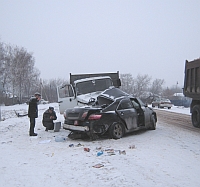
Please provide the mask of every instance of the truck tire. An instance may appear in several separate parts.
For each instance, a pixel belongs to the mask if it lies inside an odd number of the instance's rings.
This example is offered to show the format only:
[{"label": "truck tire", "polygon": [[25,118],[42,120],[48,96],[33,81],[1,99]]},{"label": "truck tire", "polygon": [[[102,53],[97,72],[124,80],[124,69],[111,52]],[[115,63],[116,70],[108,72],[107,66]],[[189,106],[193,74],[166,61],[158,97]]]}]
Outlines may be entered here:
[{"label": "truck tire", "polygon": [[200,128],[200,105],[195,105],[192,109],[192,117],[191,115],[192,119],[192,123],[194,127]]},{"label": "truck tire", "polygon": [[124,125],[118,122],[115,122],[110,126],[109,131],[109,135],[111,139],[118,139],[122,138],[125,132],[125,130]]}]

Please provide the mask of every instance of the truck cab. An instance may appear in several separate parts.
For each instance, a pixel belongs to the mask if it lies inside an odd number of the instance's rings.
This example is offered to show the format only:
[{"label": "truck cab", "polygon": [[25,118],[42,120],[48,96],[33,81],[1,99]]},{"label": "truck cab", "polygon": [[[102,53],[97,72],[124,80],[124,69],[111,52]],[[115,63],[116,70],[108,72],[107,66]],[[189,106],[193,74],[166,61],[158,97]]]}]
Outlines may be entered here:
[{"label": "truck cab", "polygon": [[74,80],[72,84],[67,84],[57,87],[58,100],[60,113],[63,114],[66,109],[88,105],[89,103],[93,103],[97,101],[97,97],[105,90],[113,86],[114,86],[113,82],[110,76],[98,76],[96,77],[92,77],[75,80]]}]

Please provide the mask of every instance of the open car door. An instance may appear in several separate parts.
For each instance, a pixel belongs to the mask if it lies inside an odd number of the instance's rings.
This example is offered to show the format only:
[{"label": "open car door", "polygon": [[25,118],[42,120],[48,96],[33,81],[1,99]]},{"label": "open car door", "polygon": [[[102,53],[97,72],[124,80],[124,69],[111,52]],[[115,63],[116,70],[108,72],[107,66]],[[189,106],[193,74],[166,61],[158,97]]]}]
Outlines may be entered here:
[{"label": "open car door", "polygon": [[77,105],[77,101],[75,97],[75,93],[73,88],[71,84],[65,84],[67,85],[57,87],[57,91],[59,107],[60,114],[63,114],[66,109],[69,108],[73,108]]},{"label": "open car door", "polygon": [[130,131],[138,127],[138,115],[136,110],[133,106],[132,101],[131,103],[130,99],[122,99],[119,104],[116,111],[118,113],[119,117],[123,119],[126,124],[129,131]]}]

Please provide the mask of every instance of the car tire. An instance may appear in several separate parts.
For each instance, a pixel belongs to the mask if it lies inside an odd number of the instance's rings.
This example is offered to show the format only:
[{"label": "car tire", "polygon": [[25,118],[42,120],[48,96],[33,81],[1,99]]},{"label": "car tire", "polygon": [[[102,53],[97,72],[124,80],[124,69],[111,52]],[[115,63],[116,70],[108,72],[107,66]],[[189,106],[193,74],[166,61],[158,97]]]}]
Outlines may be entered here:
[{"label": "car tire", "polygon": [[192,119],[192,123],[194,127],[200,128],[200,105],[195,105],[192,109],[192,117],[191,115]]},{"label": "car tire", "polygon": [[151,123],[150,130],[155,130],[156,128],[156,120],[154,115],[152,115],[151,118]]},{"label": "car tire", "polygon": [[152,105],[152,109],[153,108],[156,106]]},{"label": "car tire", "polygon": [[168,107],[168,109],[171,109],[171,107]]},{"label": "car tire", "polygon": [[109,131],[109,135],[111,139],[118,139],[122,138],[125,132],[125,130],[124,125],[118,122],[115,122],[110,126]]},{"label": "car tire", "polygon": [[160,108],[160,105],[158,103],[158,108]]}]

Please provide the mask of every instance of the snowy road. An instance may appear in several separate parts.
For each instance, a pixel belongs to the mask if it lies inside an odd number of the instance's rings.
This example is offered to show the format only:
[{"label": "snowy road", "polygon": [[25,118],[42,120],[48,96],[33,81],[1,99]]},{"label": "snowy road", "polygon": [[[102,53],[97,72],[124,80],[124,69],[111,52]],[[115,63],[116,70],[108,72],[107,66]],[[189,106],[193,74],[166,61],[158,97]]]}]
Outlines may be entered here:
[{"label": "snowy road", "polygon": [[[55,142],[55,137],[67,137],[68,131],[62,130],[54,133],[46,132],[41,124],[41,118],[44,111],[49,105],[54,106],[57,112],[59,121],[63,121],[63,117],[58,114],[58,108],[56,103],[48,105],[40,105],[39,116],[37,120],[37,131],[39,135],[37,138],[28,136],[28,131],[29,121],[27,117],[18,118],[12,115],[13,111],[13,107],[3,107],[2,112],[6,116],[6,120],[0,123],[0,180],[1,186],[8,187],[19,187],[23,186],[27,187],[62,187],[66,186],[97,187],[101,186],[110,187],[131,187],[135,186],[144,187],[161,187],[165,186],[170,187],[184,187],[189,186],[196,187],[200,186],[199,176],[200,170],[200,133],[169,124],[164,121],[160,118],[157,124],[157,129],[154,131],[143,131],[135,132],[119,140],[105,139],[94,141],[72,140],[68,139],[64,142]],[[104,150],[113,148],[115,154],[111,156]],[[101,148],[104,152],[101,156],[97,156],[97,148]],[[26,110],[26,105],[22,106],[17,106],[20,111]],[[102,168],[93,168],[97,164],[103,164]],[[126,154],[119,154],[119,150],[125,150]],[[85,147],[90,148],[90,152],[83,151]],[[70,144],[74,144],[74,147],[69,147]],[[135,149],[128,148],[134,145]],[[82,146],[78,146],[79,142]]]},{"label": "snowy road", "polygon": [[164,110],[160,109],[162,110],[155,110],[157,114],[158,118],[158,122],[161,121],[159,122],[165,123],[169,125],[175,126],[179,126],[181,128],[187,129],[191,131],[199,132],[200,134],[200,128],[196,128],[192,125],[191,116],[191,115],[177,113]]}]

